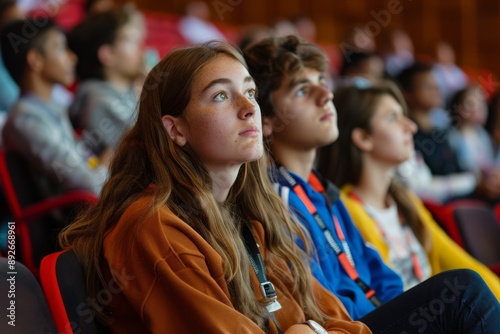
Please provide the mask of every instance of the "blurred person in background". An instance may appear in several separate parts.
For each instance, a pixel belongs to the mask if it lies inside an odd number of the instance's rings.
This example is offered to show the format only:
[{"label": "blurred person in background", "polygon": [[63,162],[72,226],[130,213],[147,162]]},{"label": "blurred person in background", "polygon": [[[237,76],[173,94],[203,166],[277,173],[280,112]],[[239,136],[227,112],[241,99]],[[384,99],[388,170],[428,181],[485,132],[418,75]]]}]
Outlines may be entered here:
[{"label": "blurred person in background", "polygon": [[[8,72],[2,60],[1,49],[0,50],[0,122],[1,126],[5,120],[5,113],[8,112],[13,105],[17,100],[19,96],[19,88]],[[17,0],[0,0],[0,33],[4,26],[13,20],[22,19],[26,16],[17,4]]]},{"label": "blurred person in background", "polygon": [[179,21],[179,31],[185,40],[190,44],[200,44],[212,40],[226,41],[226,38],[214,24],[210,22],[210,9],[204,1],[191,1],[186,4],[183,18]]},{"label": "blurred person in background", "polygon": [[116,7],[107,11],[90,15],[77,26],[73,30],[69,35],[69,45],[79,58],[76,69],[79,82],[76,92],[74,101],[70,108],[69,113],[75,128],[82,130],[82,137],[90,143],[95,154],[100,155],[107,150],[112,151],[125,131],[131,127],[135,120],[138,99],[135,86],[138,80],[144,77],[146,72],[143,44],[145,36],[143,16],[130,5]]}]

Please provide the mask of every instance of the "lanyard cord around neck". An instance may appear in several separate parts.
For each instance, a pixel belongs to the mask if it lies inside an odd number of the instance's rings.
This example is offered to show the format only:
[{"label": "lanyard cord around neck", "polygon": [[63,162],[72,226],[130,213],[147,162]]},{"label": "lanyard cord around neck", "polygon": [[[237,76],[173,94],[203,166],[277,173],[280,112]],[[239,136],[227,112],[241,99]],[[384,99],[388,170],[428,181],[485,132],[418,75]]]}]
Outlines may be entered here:
[{"label": "lanyard cord around neck", "polygon": [[[418,281],[422,282],[423,278],[423,274],[422,269],[418,255],[416,251],[412,245],[411,229],[404,218],[398,211],[399,222],[402,226],[405,236],[407,245],[408,245],[413,268],[413,272]],[[379,229],[381,233],[383,238],[387,241],[388,237],[384,230],[381,226],[377,221],[373,215],[372,215],[365,209],[367,213],[374,221]],[[364,206],[365,204],[362,200],[354,191],[350,191],[349,196]]]},{"label": "lanyard cord around neck", "polygon": [[[246,250],[251,264],[260,284],[260,290],[267,303],[266,308],[277,329],[278,334],[283,334],[278,325],[278,323],[274,315],[274,312],[282,308],[277,299],[277,295],[273,284],[268,280],[266,276],[262,258],[256,241],[249,226],[247,224],[243,224],[242,231]],[[267,328],[269,325],[269,320],[266,316],[265,323]]]},{"label": "lanyard cord around neck", "polygon": [[[314,205],[300,184],[296,182],[294,178],[290,174],[283,166],[279,166],[278,170],[289,186],[297,195],[313,217],[315,221],[321,229],[329,245],[334,251],[343,269],[348,275],[358,286],[364,293],[367,299],[371,301],[374,306],[378,307],[383,304],[376,294],[374,290],[360,278],[355,266],[350,249],[337,217],[331,214],[335,229],[335,232],[340,240],[343,248],[338,244]],[[329,211],[331,203],[322,183],[312,171],[308,180],[313,189],[322,194],[327,202]]]}]

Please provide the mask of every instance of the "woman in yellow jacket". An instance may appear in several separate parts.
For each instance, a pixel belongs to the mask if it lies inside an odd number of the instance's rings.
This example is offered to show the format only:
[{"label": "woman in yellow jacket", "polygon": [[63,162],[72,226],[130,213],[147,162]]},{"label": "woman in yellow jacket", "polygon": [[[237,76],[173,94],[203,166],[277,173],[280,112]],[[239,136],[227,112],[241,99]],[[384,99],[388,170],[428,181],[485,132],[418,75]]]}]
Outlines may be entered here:
[{"label": "woman in yellow jacket", "polygon": [[414,154],[413,137],[417,127],[406,115],[405,103],[396,87],[388,83],[376,87],[361,88],[351,87],[337,91],[335,97],[338,114],[339,139],[333,144],[320,149],[318,156],[318,171],[342,188],[342,199],[363,237],[379,251],[383,259],[399,273],[408,289],[431,276],[445,270],[467,268],[474,270],[481,275],[495,295],[500,301],[500,279],[484,265],[471,256],[453,241],[440,228],[418,198],[395,179],[396,167]]}]

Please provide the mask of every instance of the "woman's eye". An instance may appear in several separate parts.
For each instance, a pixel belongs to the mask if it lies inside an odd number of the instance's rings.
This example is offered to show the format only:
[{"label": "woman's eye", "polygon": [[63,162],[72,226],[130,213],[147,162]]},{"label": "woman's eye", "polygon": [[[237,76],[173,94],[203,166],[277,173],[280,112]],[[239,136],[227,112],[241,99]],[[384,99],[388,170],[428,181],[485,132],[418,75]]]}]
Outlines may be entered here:
[{"label": "woman's eye", "polygon": [[214,100],[219,101],[217,102],[221,102],[227,100],[228,97],[226,93],[225,92],[221,92],[217,94],[214,98]]},{"label": "woman's eye", "polygon": [[254,89],[249,89],[246,93],[247,98],[252,99],[256,99],[256,90]]}]

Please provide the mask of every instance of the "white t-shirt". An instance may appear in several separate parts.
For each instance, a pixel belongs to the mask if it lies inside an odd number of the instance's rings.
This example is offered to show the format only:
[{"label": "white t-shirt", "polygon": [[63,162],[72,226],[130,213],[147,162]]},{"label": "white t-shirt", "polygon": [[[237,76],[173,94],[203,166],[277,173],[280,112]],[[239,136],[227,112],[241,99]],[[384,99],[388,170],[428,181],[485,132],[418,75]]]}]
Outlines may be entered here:
[{"label": "white t-shirt", "polygon": [[[392,267],[403,279],[405,291],[431,276],[432,270],[425,252],[422,246],[409,226],[401,223],[400,216],[397,209],[397,206],[394,204],[386,209],[377,209],[365,204],[365,207],[369,215],[374,219],[384,238],[389,248],[389,256]],[[420,278],[417,272],[420,272]]]}]

